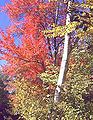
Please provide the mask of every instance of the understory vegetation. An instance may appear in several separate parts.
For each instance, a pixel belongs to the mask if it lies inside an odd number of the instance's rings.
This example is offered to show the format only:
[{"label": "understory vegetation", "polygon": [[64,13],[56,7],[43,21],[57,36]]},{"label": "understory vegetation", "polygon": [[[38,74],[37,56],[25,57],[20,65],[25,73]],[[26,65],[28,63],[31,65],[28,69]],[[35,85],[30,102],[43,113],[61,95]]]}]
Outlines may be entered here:
[{"label": "understory vegetation", "polygon": [[[93,118],[93,81],[92,74],[93,74],[91,70],[92,70],[93,60],[93,55],[87,50],[82,49],[82,51],[81,51],[77,48],[76,48],[72,51],[71,56],[71,57],[69,60],[69,68],[68,70],[66,79],[67,79],[62,86],[62,90],[60,94],[60,102],[57,104],[56,105],[53,101],[54,93],[54,89],[56,85],[55,77],[51,77],[53,78],[50,80],[50,76],[52,76],[52,70],[50,73],[50,69],[46,72],[45,71],[45,76],[41,74],[42,86],[39,82],[38,80],[38,85],[35,86],[28,81],[23,78],[18,78],[17,80],[13,81],[13,83],[16,87],[16,91],[12,98],[13,98],[13,102],[12,100],[14,114],[17,113],[21,115],[22,115],[23,118],[27,120],[61,120],[92,120]],[[56,73],[54,74],[58,74],[58,69],[56,68],[54,72]],[[52,65],[48,67],[50,68],[54,68],[53,67]],[[74,60],[74,64],[70,64],[73,62]],[[47,81],[45,80],[47,77]],[[49,77],[48,75],[49,73]]]}]

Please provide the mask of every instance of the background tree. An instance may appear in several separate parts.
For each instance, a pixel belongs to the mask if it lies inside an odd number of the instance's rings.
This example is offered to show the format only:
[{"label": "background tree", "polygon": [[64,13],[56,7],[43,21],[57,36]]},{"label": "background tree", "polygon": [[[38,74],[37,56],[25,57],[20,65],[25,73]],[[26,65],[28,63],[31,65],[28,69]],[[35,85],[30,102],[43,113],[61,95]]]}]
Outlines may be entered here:
[{"label": "background tree", "polygon": [[[2,74],[2,71],[0,74],[0,119],[2,120],[6,120],[4,119],[8,120],[10,117],[12,120],[12,117],[16,117],[12,114],[12,108],[11,110],[12,106],[10,104],[9,99],[10,101],[9,97],[9,93],[7,89],[6,90],[7,86],[7,82],[5,82],[9,79],[8,78],[6,75]],[[17,118],[19,117],[17,116],[16,116]]]}]

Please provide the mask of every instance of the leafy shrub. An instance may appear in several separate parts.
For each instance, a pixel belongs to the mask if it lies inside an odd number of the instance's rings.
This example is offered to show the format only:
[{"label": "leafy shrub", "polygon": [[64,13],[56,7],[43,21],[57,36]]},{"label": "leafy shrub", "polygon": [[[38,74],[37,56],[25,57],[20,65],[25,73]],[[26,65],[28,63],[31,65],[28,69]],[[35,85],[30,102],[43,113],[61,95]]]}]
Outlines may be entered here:
[{"label": "leafy shrub", "polygon": [[51,89],[52,90],[52,86],[48,85],[47,87],[47,88],[44,88],[43,86],[36,83],[35,85],[34,80],[32,83],[27,80],[23,78],[21,79],[17,79],[14,81],[13,82],[14,86],[16,86],[15,96],[14,94],[11,98],[11,102],[13,106],[13,110],[14,114],[21,114],[22,117],[27,120],[36,120],[37,118],[39,119],[40,117],[40,120],[43,120],[46,115],[47,112],[48,114],[49,106],[51,106],[52,96],[51,98],[52,93],[51,96],[49,93],[51,92],[49,91],[50,89],[46,89],[49,87],[51,87]]}]

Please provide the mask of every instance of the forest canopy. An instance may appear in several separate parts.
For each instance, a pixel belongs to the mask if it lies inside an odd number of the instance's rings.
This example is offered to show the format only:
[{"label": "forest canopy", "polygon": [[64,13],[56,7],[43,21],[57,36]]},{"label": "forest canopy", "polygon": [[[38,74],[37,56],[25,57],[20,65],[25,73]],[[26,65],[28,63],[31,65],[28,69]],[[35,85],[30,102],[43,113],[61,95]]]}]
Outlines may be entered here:
[{"label": "forest canopy", "polygon": [[9,91],[7,95],[8,99],[9,111],[9,116],[5,118],[8,120],[10,116],[11,120],[15,120],[14,117],[19,120],[19,119],[28,120],[93,120],[93,24],[93,2],[90,0],[84,0],[80,1],[72,0],[10,0],[10,2],[5,4],[2,8],[2,12],[6,12],[11,22],[11,24],[3,31],[1,28],[0,33],[0,60],[5,60],[6,64],[2,66],[2,70],[1,71],[7,80],[5,89]]}]

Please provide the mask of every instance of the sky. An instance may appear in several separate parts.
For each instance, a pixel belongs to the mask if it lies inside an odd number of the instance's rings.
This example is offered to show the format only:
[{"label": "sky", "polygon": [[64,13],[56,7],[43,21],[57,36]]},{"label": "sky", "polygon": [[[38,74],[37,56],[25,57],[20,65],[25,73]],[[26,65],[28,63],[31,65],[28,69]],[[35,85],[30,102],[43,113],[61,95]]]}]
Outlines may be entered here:
[{"label": "sky", "polygon": [[[8,17],[4,12],[0,12],[0,29],[6,30],[5,29],[10,23],[10,21]],[[2,5],[3,6],[10,1],[8,0],[0,0],[0,9]],[[0,61],[0,66],[4,64],[5,63],[7,63],[5,61],[1,60]]]},{"label": "sky", "polygon": [[[0,29],[1,27],[4,31],[5,29],[9,24],[10,22],[8,17],[4,12],[0,12]],[[0,7],[6,5],[4,4],[10,1],[8,0],[0,0]]]}]

